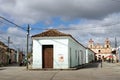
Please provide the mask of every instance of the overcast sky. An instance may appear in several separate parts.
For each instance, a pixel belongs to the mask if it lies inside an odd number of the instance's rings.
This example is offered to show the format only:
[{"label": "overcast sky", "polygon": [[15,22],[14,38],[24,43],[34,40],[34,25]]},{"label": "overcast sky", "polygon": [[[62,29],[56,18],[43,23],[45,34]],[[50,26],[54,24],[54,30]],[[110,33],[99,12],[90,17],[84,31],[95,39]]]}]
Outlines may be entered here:
[{"label": "overcast sky", "polygon": [[[104,43],[105,39],[108,38],[111,40],[111,44],[112,44],[114,48],[115,37],[117,38],[118,46],[120,45],[120,33],[119,35],[120,29],[120,0],[0,0],[0,16],[2,16],[9,20],[10,20],[17,24],[21,26],[25,29],[27,28],[27,24],[30,24],[31,28],[31,35],[38,34],[36,33],[40,33],[45,30],[37,29],[40,28],[45,28],[43,29],[52,28],[69,28],[72,30],[59,30],[66,33],[69,33],[76,39],[81,43],[86,46],[88,42],[88,41],[91,37],[96,43]],[[8,23],[1,19],[0,20],[0,37],[1,35],[0,40],[8,42],[7,41],[7,37],[10,36],[13,43],[11,46],[15,46],[25,49],[26,43],[26,31],[23,30],[16,27],[15,26]]]}]

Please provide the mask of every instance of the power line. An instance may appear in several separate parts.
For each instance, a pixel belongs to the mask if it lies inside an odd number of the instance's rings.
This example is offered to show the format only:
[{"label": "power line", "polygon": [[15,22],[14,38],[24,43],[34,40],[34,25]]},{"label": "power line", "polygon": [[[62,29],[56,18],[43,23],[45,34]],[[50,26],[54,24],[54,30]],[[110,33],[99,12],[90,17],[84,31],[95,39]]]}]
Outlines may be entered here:
[{"label": "power line", "polygon": [[[3,42],[7,44],[8,43],[8,39],[7,39],[2,36],[0,36],[0,38],[5,40],[7,42]],[[16,48],[17,48],[15,44],[13,42],[9,41],[10,45],[11,43],[13,47]]]},{"label": "power line", "polygon": [[98,27],[94,27],[90,28],[89,27],[85,28],[33,28],[30,30],[49,30],[50,29],[63,30],[109,30],[107,31],[112,30],[120,30],[117,28],[113,28],[115,29],[111,28],[104,28],[103,26],[103,29],[102,28],[100,29]]},{"label": "power line", "polygon": [[19,28],[22,28],[20,29],[27,31],[22,27],[9,20],[1,16],[0,17],[0,18],[14,25]]},{"label": "power line", "polygon": [[8,25],[10,24],[6,23],[1,20],[0,23],[3,24]]},{"label": "power line", "polygon": [[31,30],[47,30],[51,29],[62,30],[79,30],[76,28],[31,28]]},{"label": "power line", "polygon": [[[62,30],[85,30],[90,29],[97,30],[98,27],[90,27],[92,28],[87,27],[86,29],[83,27],[65,27],[59,28],[61,27],[57,28],[31,28],[31,30],[47,30],[51,29]],[[106,24],[100,26],[103,26],[99,28],[102,28],[98,30],[117,30],[119,29],[114,29],[116,28],[112,29],[113,28],[109,29],[111,28],[105,28],[108,27],[116,25],[119,25],[120,23],[116,22],[118,23]],[[93,26],[95,26],[94,24]],[[97,26],[97,25],[96,24],[96,26]]]}]

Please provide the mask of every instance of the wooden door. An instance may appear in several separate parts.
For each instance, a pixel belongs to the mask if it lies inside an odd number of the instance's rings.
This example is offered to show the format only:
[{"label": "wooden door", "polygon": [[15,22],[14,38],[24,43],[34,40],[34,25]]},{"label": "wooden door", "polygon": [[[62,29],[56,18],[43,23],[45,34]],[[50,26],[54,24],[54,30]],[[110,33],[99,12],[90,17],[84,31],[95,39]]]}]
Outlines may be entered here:
[{"label": "wooden door", "polygon": [[41,66],[44,68],[53,68],[53,45],[43,45],[42,48],[42,52],[43,50],[42,55],[43,53],[42,58],[43,58],[42,61],[43,65]]}]

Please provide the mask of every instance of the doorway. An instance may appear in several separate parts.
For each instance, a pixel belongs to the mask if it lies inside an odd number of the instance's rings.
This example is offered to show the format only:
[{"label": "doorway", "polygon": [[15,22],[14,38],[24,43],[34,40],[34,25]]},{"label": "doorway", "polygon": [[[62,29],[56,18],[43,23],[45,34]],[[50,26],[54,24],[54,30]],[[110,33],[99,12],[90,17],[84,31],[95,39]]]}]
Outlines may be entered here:
[{"label": "doorway", "polygon": [[43,45],[42,48],[42,68],[53,68],[53,45]]}]

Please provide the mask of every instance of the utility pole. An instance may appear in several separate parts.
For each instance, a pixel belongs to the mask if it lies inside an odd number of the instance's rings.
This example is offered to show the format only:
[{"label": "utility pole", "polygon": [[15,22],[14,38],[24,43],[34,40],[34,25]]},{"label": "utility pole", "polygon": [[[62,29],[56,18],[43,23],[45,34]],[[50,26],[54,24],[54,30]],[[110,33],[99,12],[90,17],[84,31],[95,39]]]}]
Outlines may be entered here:
[{"label": "utility pole", "polygon": [[19,55],[20,49],[18,47],[17,52],[17,57],[16,58],[18,64],[19,62]]},{"label": "utility pole", "polygon": [[9,45],[10,45],[10,37],[8,35],[8,61],[10,65],[11,62],[11,58]]},{"label": "utility pole", "polygon": [[28,54],[29,44],[29,40],[30,28],[29,24],[28,23],[27,34],[27,67],[26,67],[28,71]]},{"label": "utility pole", "polygon": [[115,48],[117,48],[117,40],[115,36]]},{"label": "utility pole", "polygon": [[117,46],[117,38],[115,36],[115,52],[116,50],[115,55],[117,60],[115,61],[118,62],[119,60],[119,56]]}]

